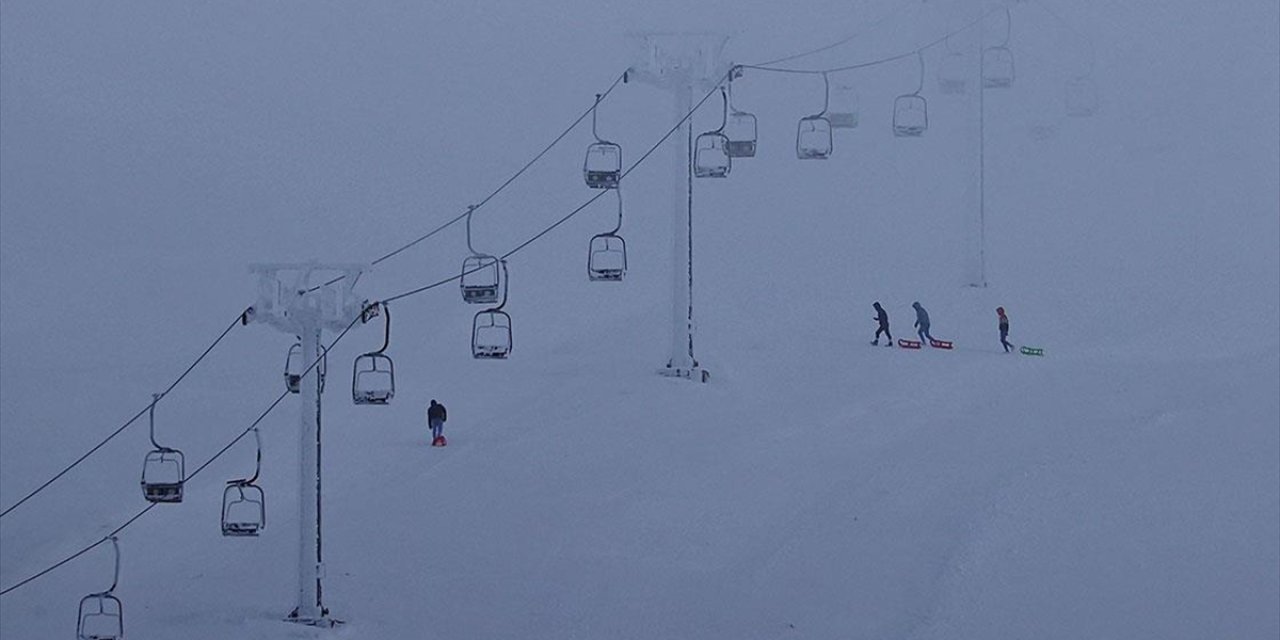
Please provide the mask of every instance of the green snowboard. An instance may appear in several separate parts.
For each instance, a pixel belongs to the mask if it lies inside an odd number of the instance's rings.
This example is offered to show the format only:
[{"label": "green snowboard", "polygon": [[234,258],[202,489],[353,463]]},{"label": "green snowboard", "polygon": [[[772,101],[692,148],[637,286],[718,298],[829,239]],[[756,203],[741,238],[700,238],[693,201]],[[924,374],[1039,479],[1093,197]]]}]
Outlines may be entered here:
[{"label": "green snowboard", "polygon": [[1044,349],[1035,347],[1023,346],[1020,349],[1020,353],[1024,355],[1033,356],[1044,356]]}]

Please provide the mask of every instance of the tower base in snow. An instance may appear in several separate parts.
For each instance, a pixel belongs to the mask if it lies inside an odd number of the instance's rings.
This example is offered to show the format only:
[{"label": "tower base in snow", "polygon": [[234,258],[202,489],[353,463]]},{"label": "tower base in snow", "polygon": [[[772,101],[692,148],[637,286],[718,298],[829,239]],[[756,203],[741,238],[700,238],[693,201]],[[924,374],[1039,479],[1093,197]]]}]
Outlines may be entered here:
[{"label": "tower base in snow", "polygon": [[673,367],[669,366],[659,370],[659,374],[668,377],[682,378],[703,383],[709,382],[710,378],[710,372],[696,365],[690,368]]}]

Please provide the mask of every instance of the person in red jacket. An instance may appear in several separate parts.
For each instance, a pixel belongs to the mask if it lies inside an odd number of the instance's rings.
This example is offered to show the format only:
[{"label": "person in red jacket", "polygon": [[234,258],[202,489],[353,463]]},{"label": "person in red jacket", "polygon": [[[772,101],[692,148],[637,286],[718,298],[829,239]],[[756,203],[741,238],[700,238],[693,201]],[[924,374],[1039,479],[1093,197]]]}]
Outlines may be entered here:
[{"label": "person in red jacket", "polygon": [[998,319],[1001,343],[1006,353],[1010,352],[1013,346],[1007,339],[1009,332],[1009,320],[1006,314],[1005,310],[1002,306],[995,309],[998,315]]}]

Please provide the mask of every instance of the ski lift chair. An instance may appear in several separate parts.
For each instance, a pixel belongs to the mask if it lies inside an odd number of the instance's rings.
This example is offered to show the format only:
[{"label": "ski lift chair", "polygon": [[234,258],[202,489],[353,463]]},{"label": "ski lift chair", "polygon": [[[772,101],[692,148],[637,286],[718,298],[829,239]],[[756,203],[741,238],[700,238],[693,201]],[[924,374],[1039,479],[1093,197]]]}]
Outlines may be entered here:
[{"label": "ski lift chair", "polygon": [[394,373],[394,365],[391,359],[385,354],[375,352],[359,355],[353,363],[353,375],[352,390],[354,403],[359,405],[368,404],[387,404],[393,397],[395,392]]},{"label": "ski lift chair", "polygon": [[832,153],[832,143],[831,122],[823,115],[814,115],[802,118],[798,123],[796,148],[798,159],[827,159]]},{"label": "ski lift chair", "polygon": [[1013,53],[1006,46],[987,47],[983,52],[982,65],[983,88],[1008,88],[1013,84],[1015,76]]},{"label": "ski lift chair", "polygon": [[906,94],[896,98],[894,105],[893,122],[893,129],[895,137],[919,137],[928,129],[927,102],[923,96],[912,94]]},{"label": "ski lift chair", "polygon": [[113,581],[109,589],[105,591],[84,596],[80,601],[78,609],[77,632],[77,640],[121,640],[124,636],[122,603],[113,593],[118,583],[120,559],[118,541],[113,535],[110,539],[115,551],[115,559]]},{"label": "ski lift chair", "polygon": [[959,52],[951,52],[943,57],[939,65],[938,78],[938,86],[941,93],[951,95],[962,94],[966,93],[967,83],[965,64],[966,60],[964,54]]},{"label": "ski lift chair", "polygon": [[122,603],[117,597],[110,593],[100,593],[85,596],[80,600],[77,631],[77,640],[119,640],[124,637],[123,626]]},{"label": "ski lift chair", "polygon": [[181,503],[183,498],[183,487],[185,476],[185,460],[181,451],[165,447],[161,447],[149,452],[144,459],[144,467],[141,482],[145,498],[150,502],[161,503]]},{"label": "ski lift chair", "polygon": [[507,357],[512,348],[512,333],[510,316],[504,311],[494,309],[478,312],[473,319],[472,346],[472,354],[475,359],[502,359]]},{"label": "ski lift chair", "polygon": [[834,108],[830,109],[826,115],[832,129],[849,128],[857,128],[859,121],[859,114],[858,95],[855,87],[846,85],[836,87],[833,93]]},{"label": "ski lift chair", "polygon": [[728,151],[729,139],[717,130],[699,135],[695,142],[694,167],[694,176],[700,178],[722,178],[727,177],[731,169],[731,157]]},{"label": "ski lift chair", "polygon": [[460,284],[463,298],[465,302],[475,304],[492,304],[498,301],[500,280],[500,261],[494,256],[480,254],[470,256],[464,259]]},{"label": "ski lift chair", "polygon": [[[301,342],[296,342],[290,348],[287,354],[284,375],[287,391],[296,394],[301,392],[301,382],[306,366],[301,361],[301,352],[302,346]],[[327,348],[324,348],[325,357],[321,359],[318,369],[320,391],[323,393],[327,368]]]},{"label": "ski lift chair", "polygon": [[729,114],[725,129],[725,134],[728,140],[726,147],[729,158],[747,158],[755,156],[757,144],[757,120],[755,115],[745,112],[735,111]]},{"label": "ski lift chair", "polygon": [[590,281],[598,281],[617,282],[622,280],[627,267],[626,246],[624,239],[611,233],[597,234],[591,238],[589,249],[588,272]]},{"label": "ski lift chair", "polygon": [[584,163],[585,180],[589,188],[606,189],[616,188],[620,180],[622,169],[622,160],[621,147],[615,143],[604,141],[589,144]]},{"label": "ski lift chair", "polygon": [[228,482],[223,494],[221,518],[221,531],[223,536],[234,537],[256,537],[265,526],[265,496],[263,490],[250,480],[233,480]]},{"label": "ski lift chair", "polygon": [[154,449],[145,456],[141,480],[141,484],[144,496],[148,501],[155,503],[181,503],[183,498],[183,484],[185,480],[185,458],[181,451],[159,445],[155,438],[155,407],[162,394],[153,394],[153,401],[148,409],[150,430],[149,435],[151,443]]},{"label": "ski lift chair", "polygon": [[1068,81],[1065,88],[1066,115],[1073,117],[1090,117],[1096,112],[1098,104],[1097,88],[1088,76],[1078,76]]},{"label": "ski lift chair", "polygon": [[292,345],[287,354],[284,375],[286,386],[289,392],[295,394],[300,393],[300,385],[302,377],[301,368],[299,364],[301,355],[301,350],[302,346],[300,342]]}]

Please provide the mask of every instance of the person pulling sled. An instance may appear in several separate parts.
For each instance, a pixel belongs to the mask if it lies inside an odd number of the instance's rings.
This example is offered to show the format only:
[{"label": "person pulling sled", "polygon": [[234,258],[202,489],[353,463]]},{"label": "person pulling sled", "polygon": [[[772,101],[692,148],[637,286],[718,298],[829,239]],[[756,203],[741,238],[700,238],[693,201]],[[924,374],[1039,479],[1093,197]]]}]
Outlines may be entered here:
[{"label": "person pulling sled", "polygon": [[443,430],[444,424],[447,418],[447,413],[444,405],[440,404],[434,399],[432,399],[426,413],[427,420],[432,433],[432,446],[447,446],[447,441],[443,434]]},{"label": "person pulling sled", "polygon": [[1000,336],[1000,340],[1005,353],[1010,353],[1014,346],[1007,339],[1009,332],[1009,320],[1006,314],[1005,309],[1001,306],[996,309],[998,316],[998,324]]},{"label": "person pulling sled", "polygon": [[888,316],[886,312],[878,301],[872,304],[877,314],[875,319],[878,323],[878,327],[875,334],[875,338],[870,344],[878,346],[881,332],[887,337],[886,347],[893,347],[893,339],[890,333]]},{"label": "person pulling sled", "polygon": [[935,340],[930,333],[930,319],[927,310],[918,302],[913,302],[912,306],[916,313],[916,320],[914,324],[921,342],[927,342],[931,343]]}]

